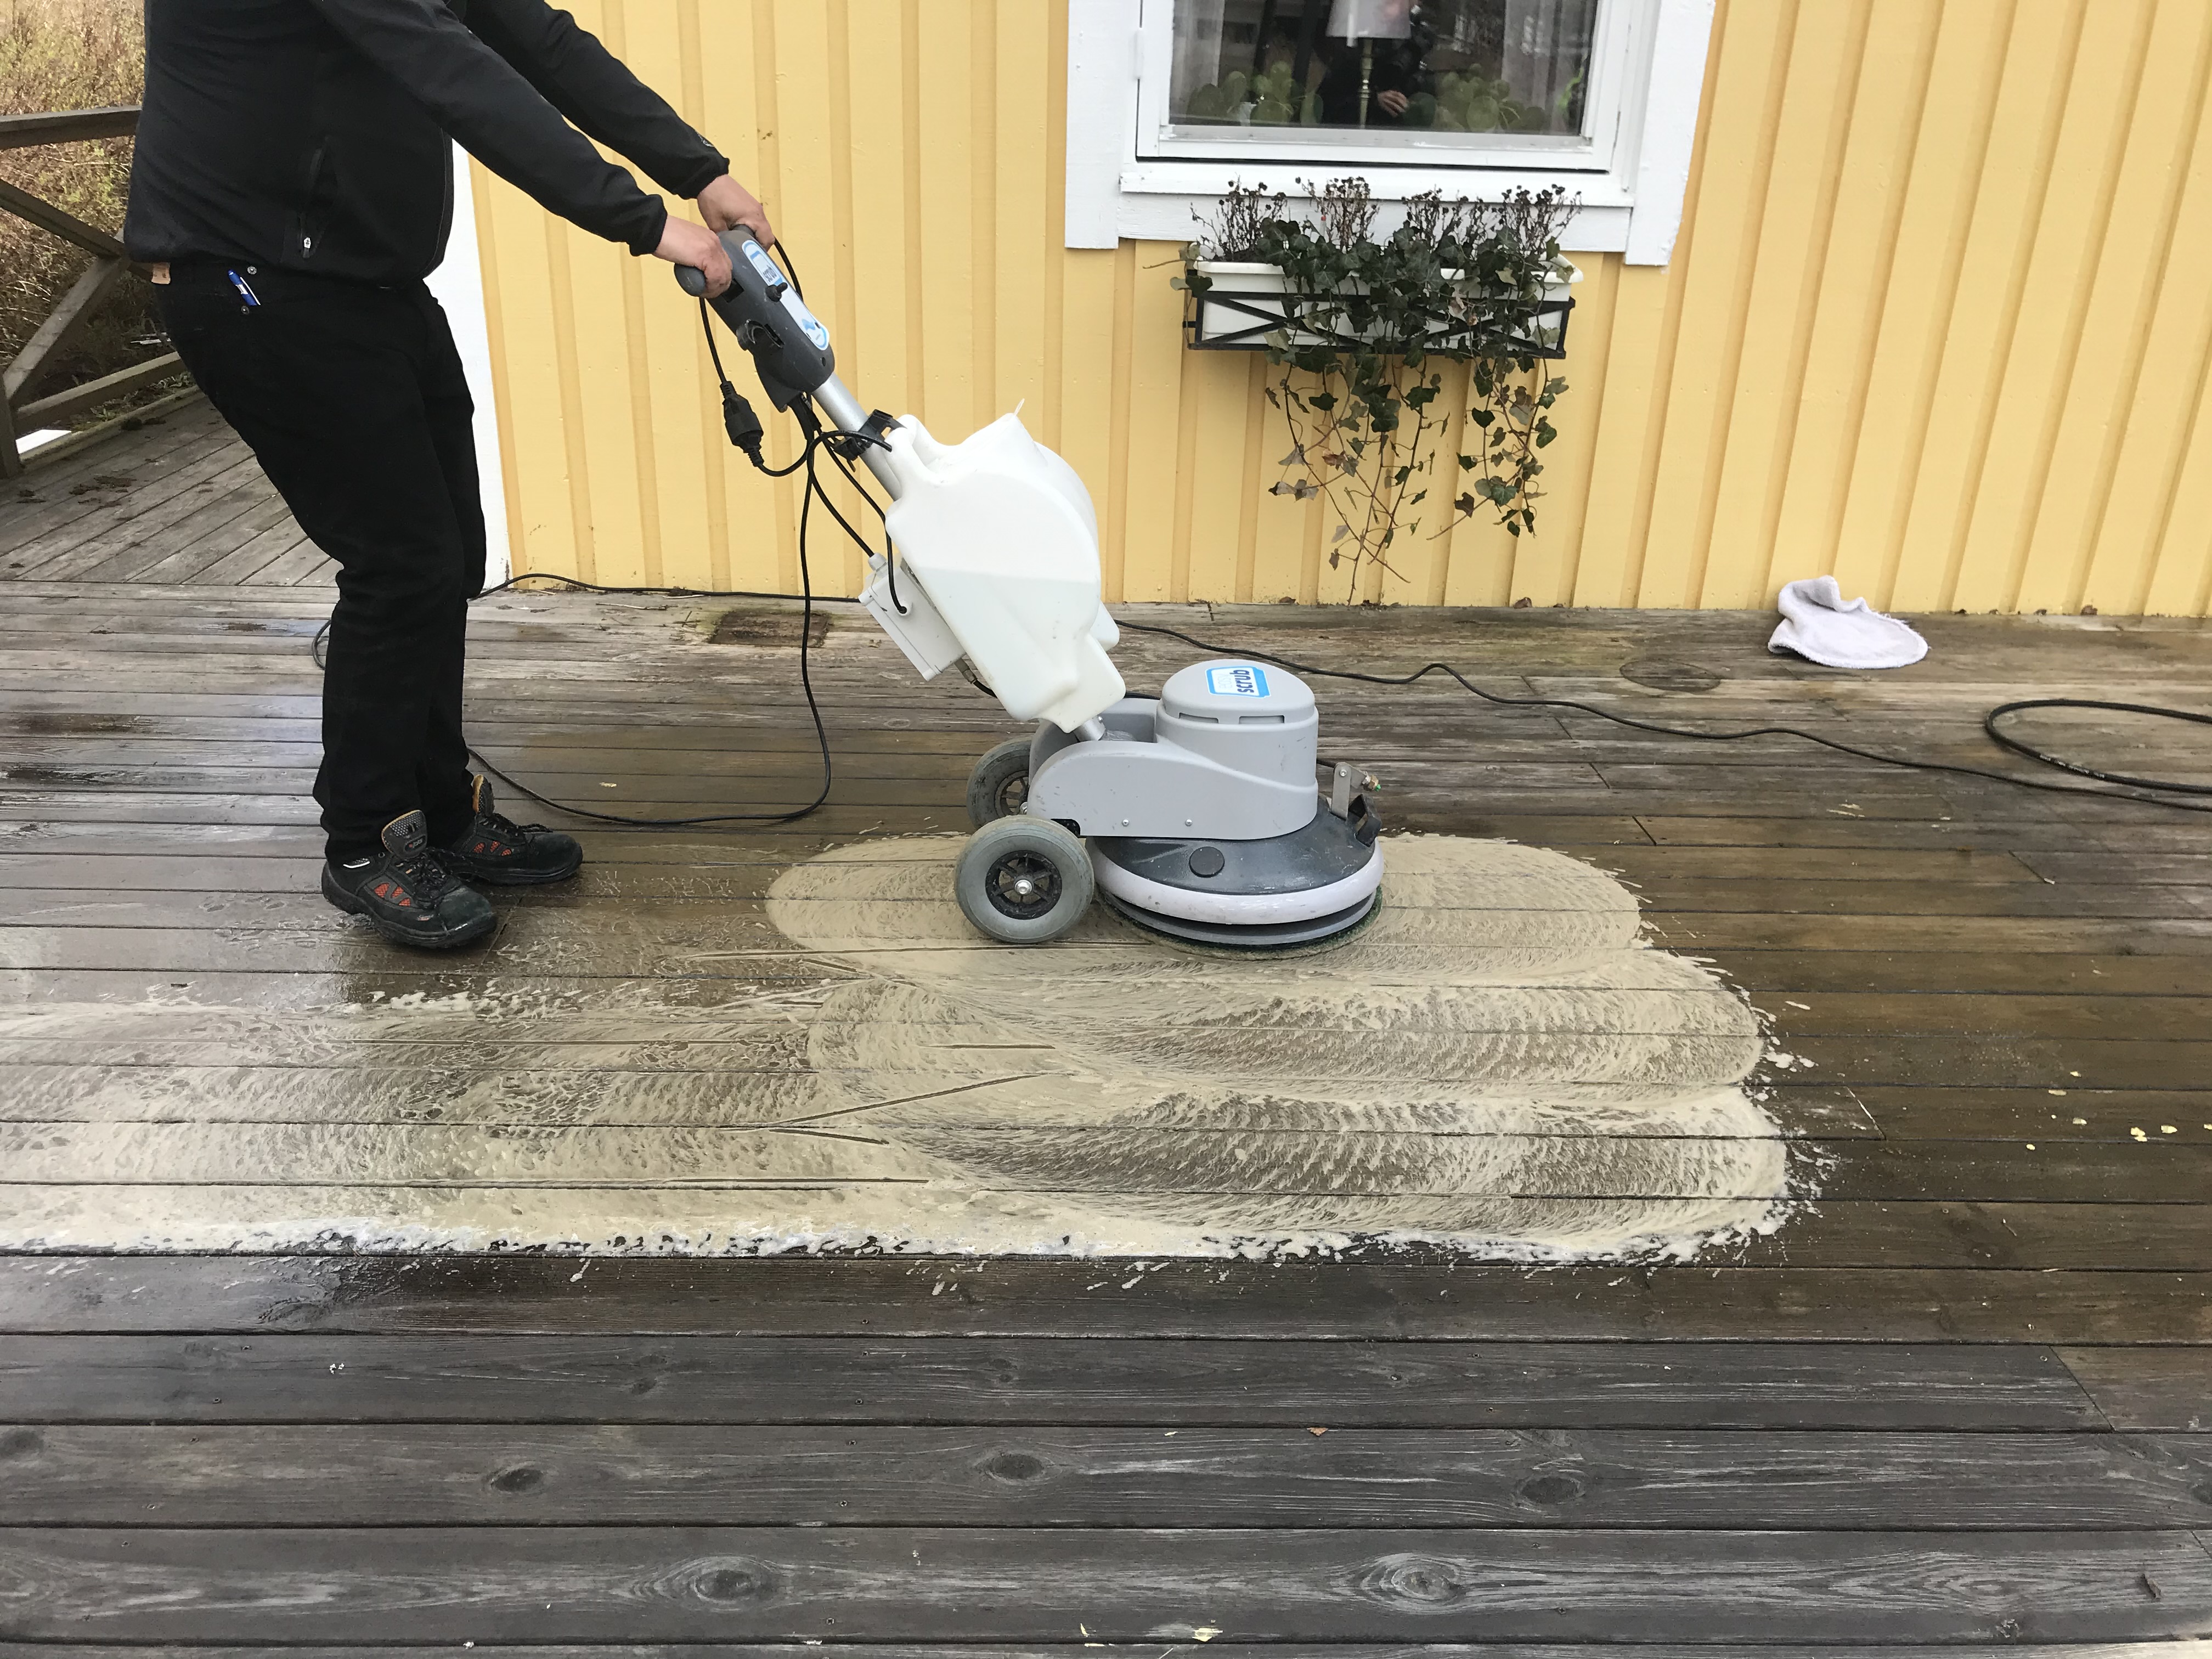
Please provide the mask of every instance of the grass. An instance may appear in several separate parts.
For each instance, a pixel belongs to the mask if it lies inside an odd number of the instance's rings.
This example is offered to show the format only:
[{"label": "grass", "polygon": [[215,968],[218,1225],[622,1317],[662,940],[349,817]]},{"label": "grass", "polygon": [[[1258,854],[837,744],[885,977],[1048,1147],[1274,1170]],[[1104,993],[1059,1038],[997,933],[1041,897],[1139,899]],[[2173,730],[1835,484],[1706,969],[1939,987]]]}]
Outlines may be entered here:
[{"label": "grass", "polygon": [[[66,110],[138,102],[143,86],[144,49],[139,0],[0,0],[0,114]],[[0,150],[0,177],[112,234],[119,232],[128,191],[132,140],[118,138]],[[12,216],[0,211],[0,362],[14,356],[86,266],[90,255]],[[146,283],[134,276],[107,298],[64,359],[51,365],[40,386],[51,392],[143,360],[160,348],[161,326],[151,313]]]}]

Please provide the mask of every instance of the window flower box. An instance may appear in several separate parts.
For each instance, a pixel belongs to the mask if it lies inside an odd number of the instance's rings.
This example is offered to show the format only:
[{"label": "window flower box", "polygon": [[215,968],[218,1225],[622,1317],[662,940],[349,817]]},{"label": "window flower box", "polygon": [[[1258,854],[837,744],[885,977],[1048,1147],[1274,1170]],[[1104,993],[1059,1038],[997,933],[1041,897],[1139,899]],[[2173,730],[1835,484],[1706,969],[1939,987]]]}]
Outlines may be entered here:
[{"label": "window flower box", "polygon": [[[1193,284],[1188,344],[1194,349],[1265,349],[1271,336],[1291,348],[1319,344],[1355,349],[1376,338],[1376,329],[1354,330],[1343,314],[1342,298],[1365,291],[1356,281],[1330,295],[1293,290],[1282,269],[1273,264],[1200,258],[1189,269],[1207,285]],[[1468,290],[1452,307],[1431,313],[1433,326],[1419,338],[1425,350],[1468,349],[1480,340],[1498,354],[1553,359],[1563,356],[1574,284],[1582,281],[1582,270],[1562,259],[1563,274],[1552,278],[1538,298],[1518,303]]]}]

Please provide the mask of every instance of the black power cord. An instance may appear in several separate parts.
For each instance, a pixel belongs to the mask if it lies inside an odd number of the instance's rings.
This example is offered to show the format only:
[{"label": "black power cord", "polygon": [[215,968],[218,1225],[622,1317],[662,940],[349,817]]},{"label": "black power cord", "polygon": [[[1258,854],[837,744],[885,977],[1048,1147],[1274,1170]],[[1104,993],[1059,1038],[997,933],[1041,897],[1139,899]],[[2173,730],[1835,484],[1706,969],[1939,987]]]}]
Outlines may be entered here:
[{"label": "black power cord", "polygon": [[[545,582],[560,583],[563,590],[599,594],[678,598],[726,598],[765,599],[789,599],[801,596],[760,590],[715,590],[677,586],[618,586],[598,584],[551,572],[525,573],[485,588],[471,598],[471,603],[509,590],[532,592],[522,584]],[[318,668],[326,667],[330,619],[324,620],[311,641],[311,653]],[[859,605],[859,599],[836,595],[817,595],[814,603]]]},{"label": "black power cord", "polygon": [[[1502,707],[1568,709],[1650,733],[1703,741],[1733,742],[1764,737],[1791,737],[1858,758],[1905,769],[1977,777],[2038,791],[2112,800],[2125,800],[2191,812],[2212,812],[2212,807],[2133,793],[2086,789],[1971,767],[1881,754],[1796,728],[1769,726],[1724,732],[1700,731],[1660,725],[1581,702],[1564,699],[1508,697],[1485,690],[1448,664],[1432,661],[1409,674],[1393,676],[1317,666],[1265,651],[1234,650],[1166,627],[1121,621],[1122,629],[1171,638],[1211,654],[1249,656],[1280,665],[1297,673],[1384,686],[1405,686],[1440,672],[1482,701]],[[2212,716],[2143,705],[2048,699],[2008,702],[1988,712],[1984,728],[2002,746],[2028,757],[2088,776],[2141,787],[2212,795],[2212,787],[2131,778],[2095,771],[2057,759],[2002,735],[1995,726],[2000,717],[2022,709],[2046,707],[2079,707],[2139,713],[2212,725]]]},{"label": "black power cord", "polygon": [[[885,543],[882,550],[889,601],[900,616],[908,615],[908,606],[899,598],[896,560],[888,536],[886,512],[854,472],[844,445],[888,447],[879,436],[872,433],[840,434],[831,435],[827,441],[833,464],[886,528]],[[707,325],[707,303],[702,295],[700,302],[710,355],[723,393],[726,426],[732,401],[743,407],[745,400],[738,397],[724,372],[711,327]],[[801,270],[787,242],[775,244],[797,297],[804,304],[805,297]],[[874,557],[874,551],[837,509],[834,502],[815,485],[823,506],[864,552]],[[802,404],[797,407],[803,424],[811,420],[811,412]],[[750,407],[744,407],[744,415],[750,416]],[[858,603],[858,599],[841,599],[845,603]]]},{"label": "black power cord", "polygon": [[[811,511],[817,499],[847,535],[871,557],[875,552],[831,500],[818,477],[817,452],[828,447],[838,468],[882,518],[884,511],[854,478],[838,445],[889,447],[875,434],[827,431],[804,400],[792,406],[805,438],[800,458],[782,467],[769,466],[762,453],[764,429],[747,401],[731,382],[720,358],[707,301],[699,301],[702,325],[720,392],[726,434],[757,470],[772,477],[785,477],[804,468],[805,476],[797,541],[803,592],[797,596],[757,591],[607,586],[550,573],[526,573],[483,590],[478,599],[535,581],[557,581],[568,590],[607,594],[643,594],[704,598],[801,599],[799,678],[816,736],[822,771],[821,787],[805,805],[781,811],[710,814],[668,819],[611,814],[553,799],[501,770],[472,745],[467,752],[484,773],[521,797],[577,817],[617,827],[661,829],[739,823],[775,824],[793,822],[815,812],[825,801],[834,782],[834,763],[811,676],[810,653],[814,596],[811,576]],[[326,619],[313,638],[310,651],[319,668],[326,666],[330,623]],[[859,604],[859,599],[823,595],[823,602]],[[785,251],[795,288],[799,293],[796,268]]]},{"label": "black power cord", "polygon": [[[726,598],[768,599],[795,599],[801,595],[758,590],[717,590],[678,586],[615,586],[597,584],[552,572],[532,572],[520,574],[483,590],[473,598],[479,599],[532,582],[557,582],[568,590],[600,594],[684,598]],[[825,594],[815,596],[815,604],[860,604],[857,598]]]},{"label": "black power cord", "polygon": [[[909,607],[899,598],[894,549],[889,537],[886,510],[861,482],[835,441],[830,445],[830,458],[842,475],[872,511],[884,531],[884,544],[881,550],[887,587],[887,596],[891,605],[902,617],[909,614]],[[872,552],[849,524],[843,525],[848,533],[866,550]],[[836,509],[824,496],[824,503],[835,514]],[[841,524],[844,524],[842,514],[837,515]]]},{"label": "black power cord", "polygon": [[[818,434],[811,434],[799,461],[777,472],[753,457],[757,467],[781,477],[804,465],[807,472],[807,490],[803,494],[799,532],[799,559],[802,581],[801,628],[799,640],[800,684],[817,738],[821,767],[821,784],[814,797],[805,805],[781,811],[708,814],[672,818],[651,818],[606,813],[551,799],[501,771],[471,745],[470,754],[484,772],[523,797],[560,811],[597,823],[626,828],[666,829],[737,823],[778,824],[793,822],[813,813],[824,803],[834,782],[834,764],[818,704],[811,680],[810,653],[813,605],[809,552],[810,508],[818,489],[813,465],[814,453],[821,441]],[[726,380],[723,382],[726,396],[733,395]]]},{"label": "black power cord", "polygon": [[[764,428],[751,407],[731,380],[720,357],[708,302],[702,295],[699,302],[701,324],[720,393],[726,434],[759,471],[770,477],[784,477],[803,468],[805,473],[798,536],[802,606],[799,645],[800,684],[817,738],[822,772],[821,787],[807,805],[784,811],[699,815],[678,818],[649,818],[609,814],[554,800],[501,772],[472,748],[471,755],[488,774],[527,799],[570,815],[614,826],[661,829],[732,823],[785,823],[809,816],[825,802],[834,781],[834,765],[819,706],[811,684],[810,654],[814,596],[811,579],[811,511],[817,499],[865,554],[873,552],[823,489],[817,472],[817,453],[827,446],[840,470],[851,478],[838,444],[884,444],[876,434],[826,432],[804,399],[791,405],[805,439],[800,457],[786,466],[771,467],[763,457]],[[789,595],[692,590],[658,590],[702,597],[786,598]],[[803,301],[805,289],[787,246],[781,250],[795,291]],[[643,592],[656,590],[604,588],[564,578],[557,578],[585,591]],[[859,603],[840,596],[838,603]]]},{"label": "black power cord", "polygon": [[[811,679],[810,653],[814,596],[811,579],[811,510],[816,499],[865,551],[868,546],[831,501],[819,482],[817,452],[839,440],[866,434],[832,434],[823,429],[805,404],[793,405],[806,437],[800,458],[783,468],[770,468],[756,453],[747,450],[757,469],[771,477],[785,477],[803,468],[806,475],[797,539],[802,584],[802,623],[799,642],[800,684],[817,738],[822,772],[821,787],[805,805],[781,811],[709,814],[673,818],[651,818],[605,813],[553,799],[500,770],[473,747],[470,753],[484,772],[518,793],[544,806],[601,823],[628,828],[665,829],[736,823],[775,824],[793,822],[815,812],[825,801],[834,782],[834,764],[821,712]],[[721,382],[726,405],[733,398],[742,406],[744,401],[725,378]],[[785,598],[789,595],[757,594],[746,597]],[[669,590],[594,590],[647,592]]]},{"label": "black power cord", "polygon": [[[530,582],[549,580],[561,583],[568,590],[597,593],[703,598],[802,599],[802,625],[799,640],[801,686],[817,737],[823,781],[814,798],[806,805],[779,812],[711,814],[674,818],[652,818],[612,814],[551,799],[504,772],[471,744],[468,754],[483,772],[521,797],[572,816],[617,827],[660,829],[744,823],[771,824],[793,822],[817,810],[824,803],[833,782],[833,763],[820,711],[811,682],[809,658],[813,605],[818,601],[812,592],[808,554],[810,507],[818,487],[809,464],[809,489],[802,501],[799,540],[803,592],[799,596],[757,591],[605,586],[550,573],[527,573],[483,590],[478,599]],[[330,623],[326,619],[313,638],[311,651],[318,667],[326,666]],[[811,439],[806,454],[786,473],[811,460],[820,439]],[[824,595],[822,602],[858,604],[859,600]]]},{"label": "black power cord", "polygon": [[[1977,768],[1878,753],[1794,727],[1768,726],[1717,732],[1665,726],[1568,699],[1508,697],[1485,690],[1449,665],[1433,660],[1409,674],[1393,676],[1318,666],[1267,651],[1237,650],[1167,627],[1121,621],[1121,629],[1170,638],[1211,654],[1251,656],[1314,677],[1391,687],[1408,685],[1440,672],[1486,703],[1506,708],[1565,709],[1652,734],[1701,741],[1736,742],[1766,737],[1790,737],[1863,760],[1907,769],[1973,777],[2040,792],[2136,803],[2197,813],[2212,812],[2212,807],[2132,792],[2148,789],[2212,797],[2212,786],[2142,778],[2099,770],[2061,758],[2005,734],[1997,724],[2006,715],[2036,708],[2073,708],[2141,714],[2212,726],[2212,715],[2150,705],[2063,698],[2021,700],[1997,706],[1984,715],[1984,730],[2000,746],[2039,763],[2125,787],[2120,790],[2087,789]],[[718,814],[663,819],[611,815],[553,800],[501,772],[472,748],[469,752],[487,774],[527,799],[570,815],[615,826],[660,829],[739,823],[783,823],[808,816],[823,805],[833,784],[833,763],[810,675],[809,652],[813,605],[809,556],[810,511],[817,498],[848,537],[872,559],[877,553],[829,497],[819,480],[816,453],[827,447],[839,471],[883,522],[886,512],[853,472],[842,445],[889,447],[875,434],[827,431],[804,400],[792,406],[805,439],[800,457],[783,468],[770,467],[763,458],[763,424],[724,370],[706,299],[699,300],[702,325],[722,399],[726,433],[757,470],[775,478],[805,471],[799,534],[802,609],[799,653],[800,682],[817,740],[823,774],[821,789],[806,805],[781,812]],[[757,591],[604,586],[557,574],[532,573],[487,587],[479,598],[534,581],[557,581],[572,592],[705,598],[787,599],[795,596]],[[777,244],[795,291],[804,301],[803,283],[787,243]],[[889,540],[884,548],[890,602],[903,615]],[[325,662],[326,621],[313,639],[313,653],[319,667]],[[824,595],[823,603],[858,604],[857,599]]]},{"label": "black power cord", "polygon": [[[1585,704],[1565,700],[1509,698],[1482,690],[1448,665],[1432,661],[1410,675],[1392,677],[1316,667],[1265,652],[1236,652],[1160,626],[1123,623],[1121,627],[1172,638],[1213,654],[1259,656],[1301,673],[1382,685],[1408,685],[1432,673],[1445,673],[1474,696],[1498,706],[1567,708],[1638,730],[1694,740],[1730,742],[1769,736],[1792,737],[1859,758],[1906,769],[1977,777],[2047,793],[2128,800],[2192,812],[2212,811],[2212,808],[2133,793],[2085,789],[1980,769],[1883,755],[1790,727],[1763,727],[1717,733],[1662,726]],[[2135,788],[2212,797],[2212,786],[2135,777],[2106,772],[2067,761],[2006,735],[1996,723],[2008,714],[2035,708],[2074,708],[2133,714],[2212,725],[2212,715],[2149,705],[2068,699],[2032,699],[2008,702],[1990,709],[1983,718],[1984,732],[2001,746],[2031,760],[2080,775]],[[883,511],[833,450],[840,469],[882,519]],[[787,246],[778,244],[795,289],[805,299],[799,271]],[[907,608],[898,603],[894,570],[889,596],[902,615]],[[840,514],[839,521],[856,542],[860,539]]]},{"label": "black power cord", "polygon": [[[2204,813],[2212,808],[2123,791],[2083,789],[1979,769],[1881,754],[1792,727],[1768,726],[1728,732],[1698,731],[1656,724],[1572,700],[1507,697],[1484,690],[1447,664],[1434,661],[1407,675],[1390,676],[1327,668],[1263,651],[1236,648],[1203,641],[1174,629],[1116,619],[1121,629],[1171,638],[1212,654],[1255,657],[1315,677],[1389,686],[1408,685],[1439,672],[1483,701],[1502,707],[1569,709],[1639,731],[1693,740],[1731,742],[1770,736],[1792,737],[1852,757],[1899,768],[1972,776],[2048,793],[2124,801]],[[1984,730],[1999,745],[2044,765],[2133,788],[2212,796],[2212,786],[2141,778],[2087,768],[2020,741],[1997,728],[2000,719],[2014,713],[2045,708],[2078,708],[2212,724],[2212,715],[2150,705],[2064,698],[2019,700],[1994,707],[1984,716]],[[603,586],[550,573],[532,573],[486,589],[481,598],[531,581],[555,580],[573,590],[610,594],[786,599],[798,596],[753,591]],[[726,821],[787,821],[815,810],[822,799],[773,819],[748,815],[660,821],[617,817],[552,801],[498,772],[471,750],[478,763],[501,781],[540,804],[602,822],[635,827],[676,827]],[[314,660],[322,667],[329,624],[326,620],[313,639]],[[857,599],[822,595],[817,603],[858,604]],[[821,731],[809,687],[809,706]]]},{"label": "black power cord", "polygon": [[[2212,715],[2150,705],[2066,698],[2017,700],[1990,709],[1983,720],[1985,732],[2002,746],[2029,759],[2081,775],[2130,787],[2212,796],[2212,785],[2145,779],[2100,770],[2061,758],[2014,738],[1998,729],[1997,721],[2006,715],[2029,709],[2069,708],[2133,714],[2212,726]],[[2072,793],[2103,794],[2107,792],[2069,791]],[[2183,803],[2159,801],[2156,805],[2179,805]]]}]

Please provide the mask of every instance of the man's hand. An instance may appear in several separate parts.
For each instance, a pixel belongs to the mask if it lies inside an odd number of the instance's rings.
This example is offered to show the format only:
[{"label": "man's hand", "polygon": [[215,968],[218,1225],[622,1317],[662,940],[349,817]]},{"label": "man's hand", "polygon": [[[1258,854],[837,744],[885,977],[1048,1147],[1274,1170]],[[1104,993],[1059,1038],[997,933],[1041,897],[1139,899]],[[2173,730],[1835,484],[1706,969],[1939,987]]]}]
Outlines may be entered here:
[{"label": "man's hand", "polygon": [[1382,91],[1377,96],[1376,101],[1384,112],[1394,118],[1402,116],[1408,107],[1409,100],[1403,92],[1394,89]]},{"label": "man's hand", "polygon": [[692,266],[705,273],[708,296],[720,296],[730,285],[732,276],[730,258],[714,233],[700,225],[670,213],[660,240],[654,251],[657,256],[675,264]]},{"label": "man's hand", "polygon": [[696,199],[707,225],[717,231],[726,231],[742,225],[750,230],[764,251],[775,245],[775,236],[763,204],[753,194],[726,173],[701,191]]}]

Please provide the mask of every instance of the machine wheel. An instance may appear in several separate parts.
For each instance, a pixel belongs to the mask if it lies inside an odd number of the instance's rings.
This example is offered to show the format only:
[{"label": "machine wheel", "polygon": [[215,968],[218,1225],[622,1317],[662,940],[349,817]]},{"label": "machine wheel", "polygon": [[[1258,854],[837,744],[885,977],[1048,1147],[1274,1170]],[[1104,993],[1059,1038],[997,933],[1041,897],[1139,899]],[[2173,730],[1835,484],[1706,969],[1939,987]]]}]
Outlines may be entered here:
[{"label": "machine wheel", "polygon": [[1021,812],[1028,795],[1031,740],[1025,738],[1006,741],[989,750],[972,769],[967,788],[967,807],[972,823],[978,828]]},{"label": "machine wheel", "polygon": [[1009,944],[1039,944],[1055,939],[1070,931],[1086,912],[1094,893],[1094,875],[1083,841],[1055,822],[1015,815],[985,825],[970,836],[956,864],[955,895],[964,916],[983,933]]}]

